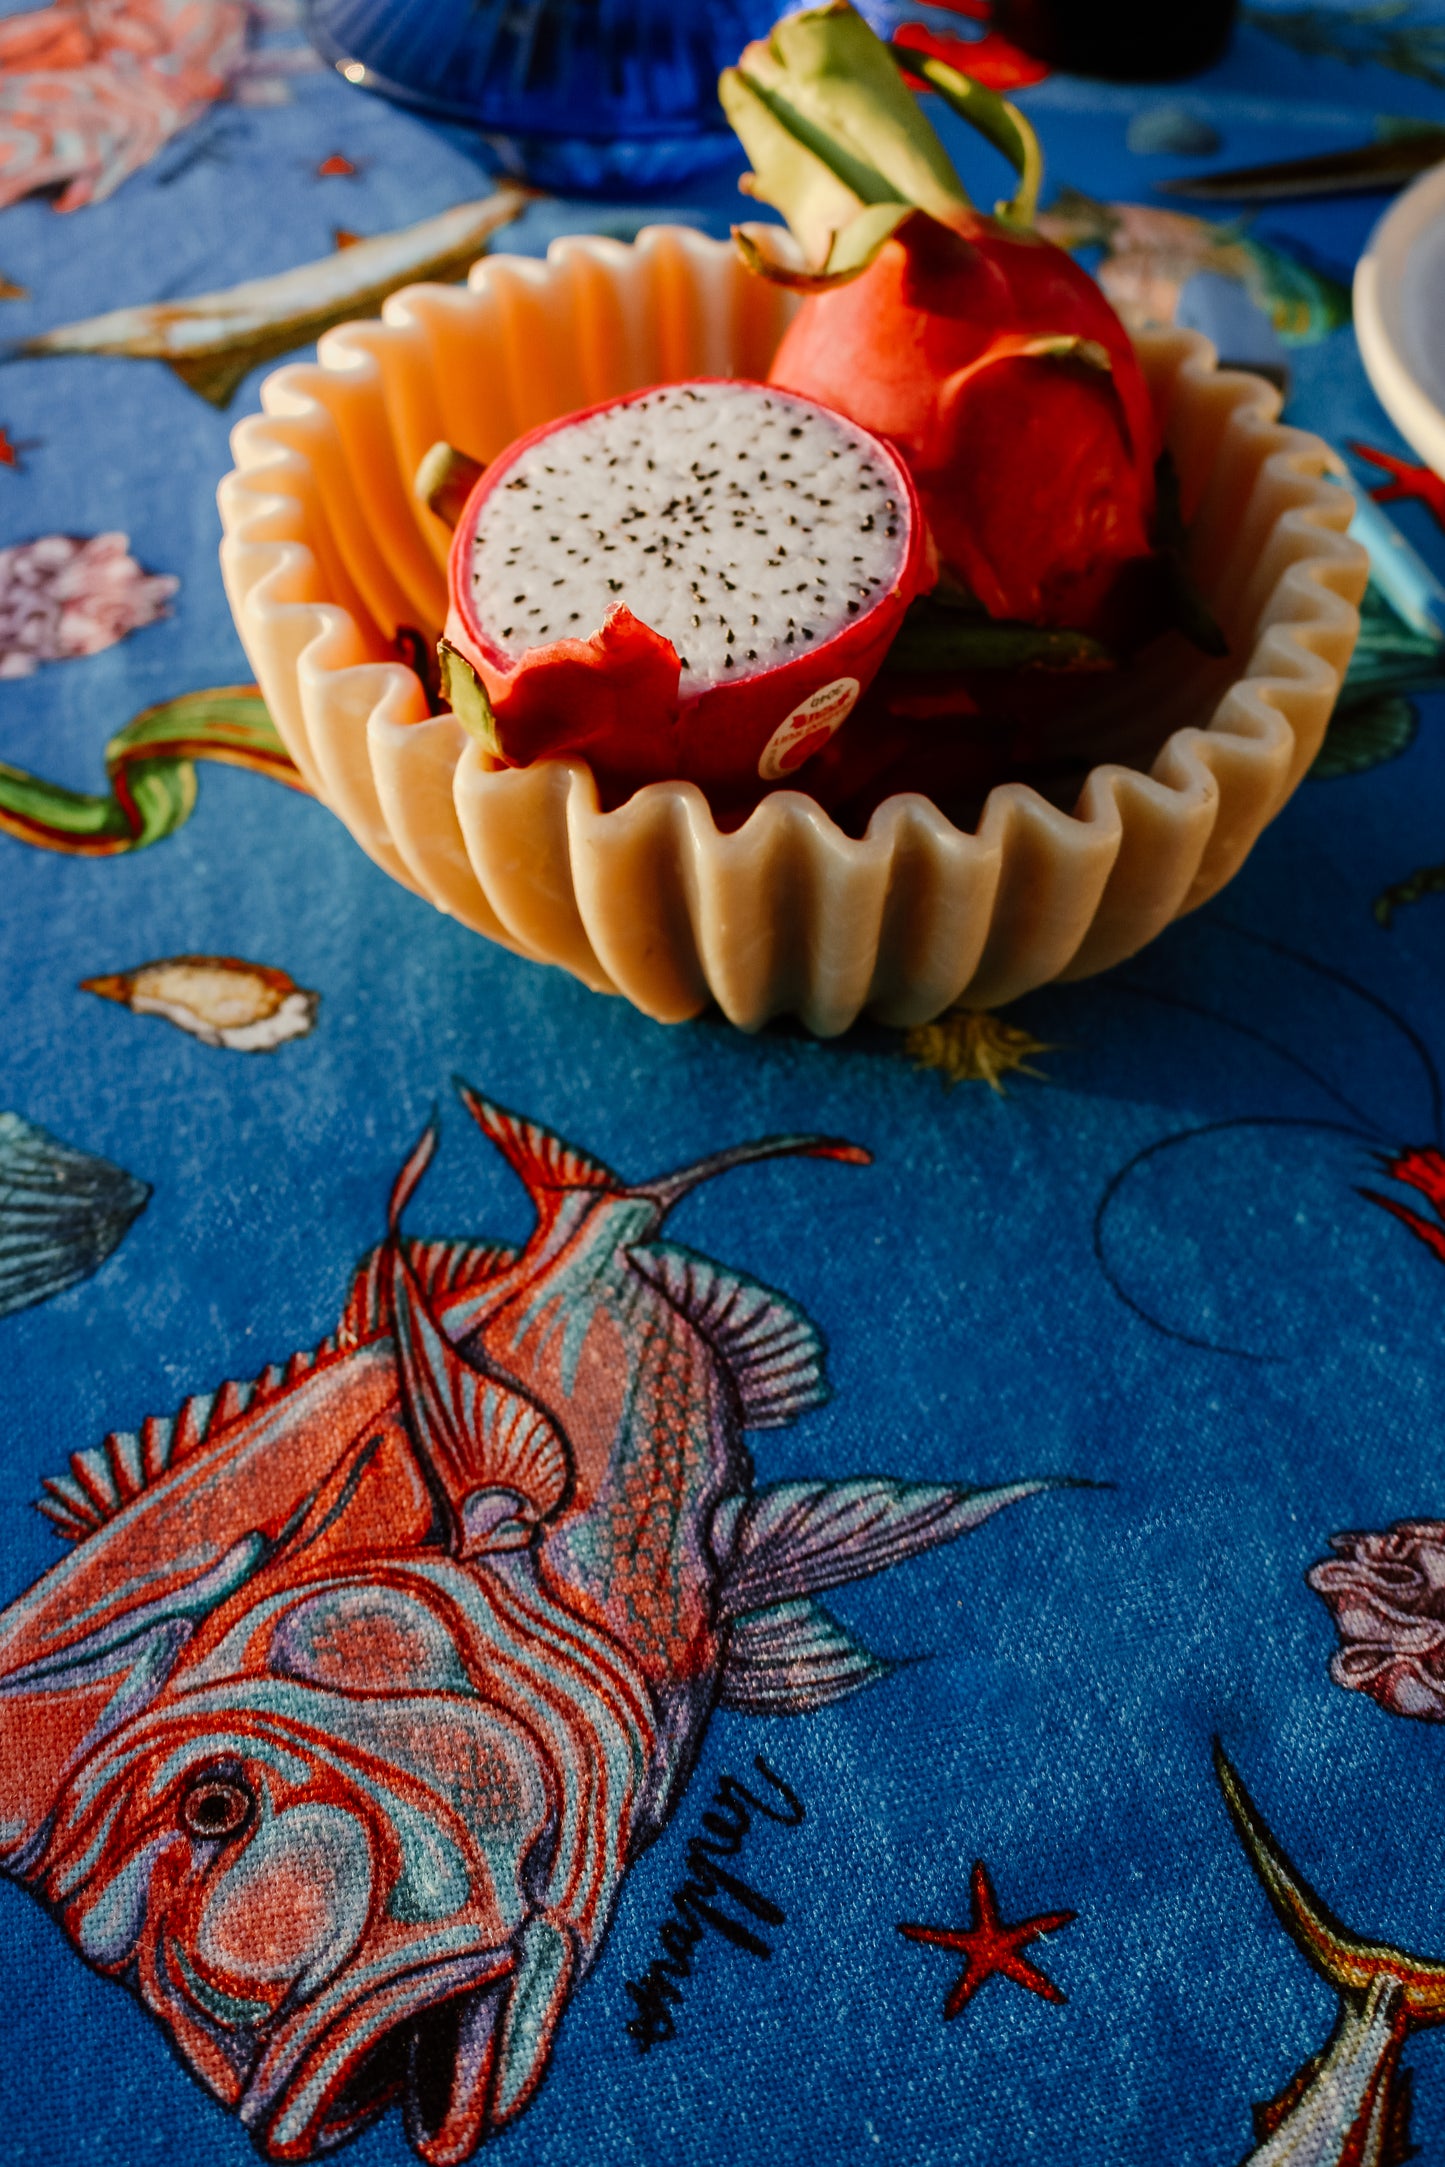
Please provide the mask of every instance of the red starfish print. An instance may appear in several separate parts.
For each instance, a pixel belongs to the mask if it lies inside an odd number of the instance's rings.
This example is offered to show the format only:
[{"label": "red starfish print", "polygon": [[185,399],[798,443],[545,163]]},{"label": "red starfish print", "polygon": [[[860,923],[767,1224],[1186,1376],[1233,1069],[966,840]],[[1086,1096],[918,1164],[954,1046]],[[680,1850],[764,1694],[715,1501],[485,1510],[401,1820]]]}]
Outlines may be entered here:
[{"label": "red starfish print", "polygon": [[1353,440],[1349,447],[1357,456],[1380,468],[1392,477],[1388,483],[1370,490],[1369,494],[1377,503],[1413,499],[1424,502],[1441,526],[1445,528],[1445,481],[1424,464],[1413,464]]},{"label": "red starfish print", "polygon": [[11,440],[7,428],[0,427],[0,465],[18,472],[25,472],[24,454],[41,446],[43,439],[31,439]]},{"label": "red starfish print", "polygon": [[329,155],[318,164],[316,171],[318,177],[355,177],[359,171],[358,166],[342,153],[338,152]]},{"label": "red starfish print", "polygon": [[992,1885],[984,1862],[976,1861],[972,1873],[972,1923],[968,1929],[948,1929],[900,1923],[898,1930],[907,1939],[956,1951],[966,1955],[966,1967],[950,1991],[944,2003],[944,2020],[954,2019],[988,1977],[996,1972],[1047,2000],[1062,2004],[1067,1998],[1051,1980],[1019,1953],[1023,1944],[1071,1924],[1077,1914],[1067,1910],[1042,1915],[1008,1926],[1001,1924]]}]

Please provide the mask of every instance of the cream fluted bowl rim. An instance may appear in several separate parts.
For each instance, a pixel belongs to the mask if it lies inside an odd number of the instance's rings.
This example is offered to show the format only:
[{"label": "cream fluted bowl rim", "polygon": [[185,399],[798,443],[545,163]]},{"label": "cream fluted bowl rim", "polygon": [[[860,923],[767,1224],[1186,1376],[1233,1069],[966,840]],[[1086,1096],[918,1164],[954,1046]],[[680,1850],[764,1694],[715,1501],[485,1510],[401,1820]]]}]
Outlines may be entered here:
[{"label": "cream fluted bowl rim", "polygon": [[1094,764],[1068,811],[1019,781],[992,789],[971,833],[914,793],[887,799],[855,840],[798,789],[771,794],[738,831],[721,833],[694,785],[657,782],[614,811],[601,811],[589,769],[571,761],[497,771],[449,713],[431,716],[419,678],[395,656],[399,625],[433,636],[445,617],[447,529],[413,500],[409,481],[423,452],[441,436],[486,459],[534,423],[646,383],[696,375],[763,375],[795,303],[745,270],[731,248],[686,228],[655,227],[629,245],[587,236],[553,242],[545,261],[494,255],[475,265],[465,288],[414,285],[388,300],[381,321],[340,326],[322,338],[316,362],[286,365],[264,381],[261,414],[241,420],[231,438],[236,467],[220,484],[223,577],[241,638],[277,726],[306,783],[386,872],[487,938],[675,1022],[715,1004],[745,1030],[791,1012],[822,1036],[844,1031],[861,1013],[897,1026],[925,1022],[954,1003],[993,1007],[1052,979],[1084,977],[1128,956],[1227,882],[1314,760],[1353,648],[1369,559],[1346,532],[1353,505],[1337,459],[1318,437],[1278,422],[1278,394],[1260,378],[1219,370],[1209,342],[1186,331],[1134,335],[1192,509],[1191,562],[1243,663],[1209,664],[1171,642],[1110,714],[1111,742],[1142,731],[1146,755]]}]

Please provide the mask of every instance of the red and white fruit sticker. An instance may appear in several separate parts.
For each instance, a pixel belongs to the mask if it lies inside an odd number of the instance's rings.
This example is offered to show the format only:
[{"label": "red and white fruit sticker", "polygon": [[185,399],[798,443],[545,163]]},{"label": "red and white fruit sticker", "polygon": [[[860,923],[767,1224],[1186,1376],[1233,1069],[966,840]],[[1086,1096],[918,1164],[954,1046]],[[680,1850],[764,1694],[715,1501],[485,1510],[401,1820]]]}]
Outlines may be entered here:
[{"label": "red and white fruit sticker", "polygon": [[771,782],[794,772],[825,746],[852,710],[860,694],[859,680],[844,676],[818,689],[801,703],[780,723],[766,744],[757,765],[760,778]]}]

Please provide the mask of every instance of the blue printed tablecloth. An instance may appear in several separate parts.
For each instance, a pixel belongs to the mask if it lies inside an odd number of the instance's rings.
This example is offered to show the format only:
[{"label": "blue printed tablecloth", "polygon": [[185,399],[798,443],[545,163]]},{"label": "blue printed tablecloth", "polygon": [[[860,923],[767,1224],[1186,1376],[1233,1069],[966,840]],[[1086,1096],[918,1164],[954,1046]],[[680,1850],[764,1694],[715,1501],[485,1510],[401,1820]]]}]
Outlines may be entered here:
[{"label": "blue printed tablecloth", "polygon": [[[1017,2163],[1393,2162],[1445,2146],[1445,1888],[1445,710],[1441,654],[1372,591],[1368,658],[1311,777],[1222,897],[1113,975],[909,1033],[667,1028],[485,943],[387,880],[295,781],[254,694],[220,587],[214,491],[276,340],[237,344],[230,388],[133,353],[19,352],[58,327],[279,273],[488,192],[467,139],[370,98],[319,65],[276,5],[68,0],[0,28],[0,960],[0,1923],[4,2161],[130,2167],[309,2157],[352,2136],[358,2162],[457,2161],[486,2138],[510,2161]],[[1053,221],[1123,303],[1203,325],[1232,357],[1288,370],[1289,414],[1341,448],[1426,561],[1445,573],[1445,492],[1394,434],[1364,380],[1349,320],[1349,278],[1382,200],[1359,196],[1204,221],[1152,192],[1169,175],[1348,145],[1393,122],[1445,117],[1445,12],[1419,5],[1257,6],[1209,75],[1163,91],[1045,77],[1015,89],[1043,136]],[[729,177],[643,206],[536,200],[495,245],[538,254],[554,235],[680,217],[720,235],[740,209]],[[972,7],[910,11],[1009,84],[1029,76]],[[674,1170],[777,1136],[833,1141],[670,1187]],[[390,1238],[387,1198],[429,1132],[435,1160]]]}]

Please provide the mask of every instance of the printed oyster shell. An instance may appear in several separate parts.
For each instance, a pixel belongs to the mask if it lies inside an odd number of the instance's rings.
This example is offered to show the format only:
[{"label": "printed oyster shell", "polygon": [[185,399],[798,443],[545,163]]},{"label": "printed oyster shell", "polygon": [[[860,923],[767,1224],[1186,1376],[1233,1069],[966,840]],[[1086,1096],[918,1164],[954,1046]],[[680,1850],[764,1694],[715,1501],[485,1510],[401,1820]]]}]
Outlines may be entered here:
[{"label": "printed oyster shell", "polygon": [[387,302],[382,321],[343,326],[322,338],[317,363],[283,366],[262,387],[263,410],[232,433],[236,469],[221,483],[222,567],[239,632],[275,721],[303,777],[381,867],[463,923],[521,955],[551,963],[667,1022],[692,1017],[712,1001],[746,1030],[791,1012],[822,1036],[844,1031],[861,1012],[898,1027],[930,1019],[955,1002],[991,1008],[1051,979],[1083,977],[1121,960],[1224,886],[1316,754],[1355,642],[1368,558],[1345,534],[1353,502],[1323,441],[1277,421],[1278,395],[1263,379],[1219,370],[1209,342],[1188,331],[1140,332],[1136,340],[1192,517],[1190,566],[1229,636],[1232,659],[1211,663],[1171,636],[1122,680],[1081,702],[1075,736],[1097,763],[1067,808],[1016,781],[993,789],[974,833],[961,831],[919,794],[888,798],[855,841],[799,790],[773,793],[735,833],[720,833],[698,788],[673,781],[649,785],[616,811],[601,812],[589,769],[572,761],[495,771],[449,713],[432,719],[418,678],[394,657],[399,625],[433,637],[446,616],[448,529],[414,502],[409,481],[425,450],[442,437],[485,459],[540,421],[653,382],[699,375],[764,375],[795,301],[745,272],[731,247],[682,228],[654,227],[630,246],[592,237],[554,241],[545,262],[497,255],[475,265],[466,288],[417,284]]}]

